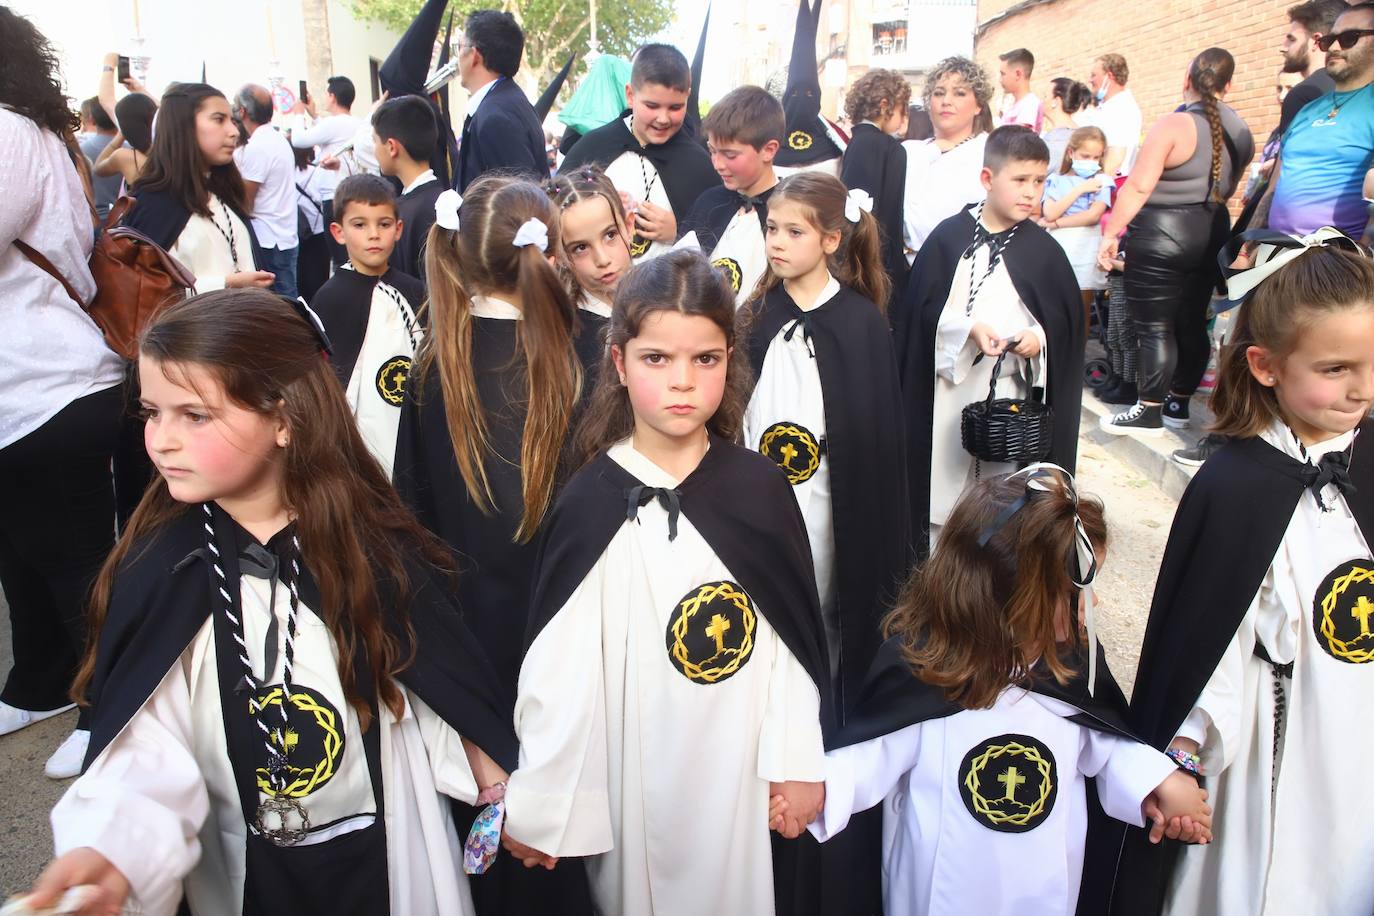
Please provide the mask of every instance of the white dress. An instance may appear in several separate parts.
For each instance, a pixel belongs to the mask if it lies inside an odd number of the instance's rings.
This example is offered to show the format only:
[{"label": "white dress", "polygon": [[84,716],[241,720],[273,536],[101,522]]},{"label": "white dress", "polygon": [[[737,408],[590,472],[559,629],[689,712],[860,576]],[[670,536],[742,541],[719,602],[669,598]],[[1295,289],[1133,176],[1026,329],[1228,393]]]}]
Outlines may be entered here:
[{"label": "white dress", "polygon": [[1141,807],[1145,798],[1177,768],[1165,755],[1143,744],[1081,726],[1069,719],[1080,710],[1056,700],[1009,686],[990,709],[964,711],[913,725],[888,735],[828,753],[824,813],[808,829],[823,842],[844,829],[853,814],[883,803],[883,892],[885,916],[976,916],[1074,914],[1079,891],[1087,826],[1085,778],[1094,776],[1101,804],[1107,815],[1138,826],[1143,824]]},{"label": "white dress", "polygon": [[[551,855],[585,855],[595,903],[603,916],[770,916],[774,906],[768,813],[770,781],[820,781],[824,768],[817,687],[766,620],[767,608],[742,613],[752,602],[685,514],[679,516],[677,539],[668,540],[668,513],[654,500],[623,524],[579,587],[535,639],[521,668],[516,714],[521,760],[507,787],[507,830],[513,838]],[[612,447],[609,456],[647,486],[674,488],[679,483],[625,442]],[[672,648],[703,635],[717,644],[717,655],[694,666],[689,656],[676,660]],[[732,604],[720,614],[694,616],[702,601]]]},{"label": "white dress", "polygon": [[[965,488],[980,476],[996,476],[1016,470],[1012,463],[984,462],[979,466],[961,444],[960,421],[964,406],[987,399],[995,359],[986,357],[974,363],[981,351],[969,334],[975,322],[988,325],[1003,339],[1029,331],[1041,339],[1041,353],[1031,361],[1035,386],[1047,389],[1048,347],[1044,331],[1020,299],[1011,280],[1004,257],[980,287],[970,315],[967,308],[972,279],[985,274],[991,250],[983,244],[972,258],[959,258],[948,297],[937,326],[935,344],[930,503],[931,544]],[[1004,359],[995,396],[1023,398],[1029,394],[1025,379],[1025,360],[1013,354]]]},{"label": "white dress", "polygon": [[907,164],[904,211],[905,242],[909,264],[926,239],[943,220],[956,214],[968,205],[984,199],[987,195],[979,180],[987,134],[979,134],[942,153],[934,139],[903,142]]},{"label": "white dress", "polygon": [[186,225],[168,252],[173,257],[195,276],[195,293],[201,293],[224,288],[227,274],[257,270],[253,260],[252,242],[247,225],[212,192],[208,202],[210,217],[192,213]]},{"label": "white dress", "polygon": [[[150,916],[176,913],[184,878],[187,901],[198,915],[242,912],[246,827],[228,751],[220,697],[213,620],[209,618],[142,707],[59,800],[51,815],[56,854],[90,846],[110,860],[129,879],[133,894]],[[407,705],[399,721],[379,702],[380,741],[391,913],[424,916],[470,916],[473,910],[462,866],[462,848],[444,795],[472,804],[478,791],[459,735],[413,694],[402,688]],[[376,807],[356,714],[344,697],[337,673],[336,647],[325,623],[303,603],[299,609],[292,696],[305,695],[317,711],[318,732],[301,731],[291,765],[314,764],[316,772],[329,772],[301,799],[316,827],[303,843],[320,842],[375,823]],[[269,582],[244,576],[240,588],[245,640],[256,673],[266,664],[263,649],[269,618]],[[278,583],[274,609],[280,632],[285,632],[289,601],[286,585]],[[281,653],[277,665],[265,683],[281,685]]]},{"label": "white dress", "polygon": [[[1331,511],[1323,513],[1310,490],[1303,493],[1269,569],[1245,617],[1179,734],[1199,741],[1214,812],[1214,844],[1185,848],[1175,872],[1165,913],[1225,916],[1275,916],[1292,913],[1320,913],[1326,916],[1365,916],[1374,911],[1374,831],[1374,802],[1364,790],[1374,756],[1374,730],[1368,727],[1362,700],[1374,691],[1374,621],[1370,615],[1374,558],[1344,498],[1332,484],[1320,496]],[[1349,447],[1354,431],[1304,450],[1280,422],[1261,435],[1267,442],[1297,460],[1317,463],[1322,455]],[[1279,748],[1275,748],[1276,679],[1287,701]],[[1293,665],[1291,678],[1277,679],[1272,666],[1254,654],[1260,646],[1274,663]]]},{"label": "white dress", "polygon": [[[832,679],[838,671],[841,640],[834,581],[835,545],[831,497],[830,466],[825,447],[827,429],[820,375],[814,352],[799,328],[787,339],[796,322],[788,321],[770,343],[744,418],[744,444],[774,458],[780,441],[794,450],[783,457],[790,462],[784,466],[804,519],[811,549],[826,636]],[[840,284],[830,276],[818,299],[804,311],[816,310],[840,292]],[[807,446],[815,446],[814,456]]]}]

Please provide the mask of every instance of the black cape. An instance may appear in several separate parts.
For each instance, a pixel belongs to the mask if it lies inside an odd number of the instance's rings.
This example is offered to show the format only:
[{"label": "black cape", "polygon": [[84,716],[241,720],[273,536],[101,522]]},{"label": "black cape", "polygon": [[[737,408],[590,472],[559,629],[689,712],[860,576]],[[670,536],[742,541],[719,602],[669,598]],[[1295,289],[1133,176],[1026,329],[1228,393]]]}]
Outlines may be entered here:
[{"label": "black cape", "polygon": [[[685,235],[689,232],[695,232],[702,251],[708,258],[719,242],[721,236],[744,204],[744,199],[739,192],[718,185],[703,192],[692,205],[685,218],[679,222],[679,235]],[[765,239],[768,201],[777,184],[757,196],[762,205],[755,208]]]},{"label": "black cape", "polygon": [[[569,150],[559,171],[564,174],[586,164],[595,164],[604,169],[626,152],[634,152],[644,155],[656,169],[675,216],[681,222],[697,199],[707,189],[720,186],[721,181],[711,164],[709,155],[696,138],[681,130],[665,143],[642,146],[623,121],[630,113],[627,108],[617,119],[582,136],[573,149]],[[679,225],[679,236],[684,232]]]},{"label": "black cape", "polygon": [[[130,192],[136,202],[122,221],[122,225],[139,231],[165,250],[173,248],[190,219],[191,211],[167,191],[143,191],[136,185]],[[250,247],[254,265],[259,268],[264,262],[261,249],[255,235],[249,215],[226,201],[225,205],[235,214],[247,229],[249,237],[246,242]],[[244,240],[238,240],[239,245],[245,244]]]},{"label": "black cape", "polygon": [[[1163,557],[1142,646],[1129,722],[1154,747],[1166,749],[1199,697],[1255,598],[1301,498],[1315,472],[1257,437],[1231,441],[1204,463],[1181,498]],[[1159,913],[1178,844],[1149,845],[1140,829],[1128,827],[1122,848],[1111,912],[1119,914]],[[1350,477],[1357,490],[1346,500],[1366,540],[1374,543],[1374,438],[1374,420],[1362,422],[1350,459]]]},{"label": "black cape", "polygon": [[[162,529],[133,546],[115,581],[107,617],[99,636],[95,670],[88,696],[92,707],[91,738],[85,761],[87,767],[140,709],[218,606],[215,576],[208,561],[201,507],[190,506]],[[414,661],[396,677],[463,735],[475,743],[506,769],[514,766],[518,757],[512,723],[514,697],[496,681],[490,664],[449,597],[447,585],[436,571],[417,559],[407,569],[412,594],[408,609],[414,640],[399,627],[392,628],[404,654],[414,650]],[[223,547],[243,540],[231,518],[215,508],[217,543]],[[306,557],[300,588],[307,605],[319,609],[318,589],[310,575]],[[225,550],[221,559],[228,580],[238,581],[238,550]]]},{"label": "black cape", "polygon": [[332,347],[330,362],[342,384],[347,387],[363,344],[371,312],[373,292],[379,280],[396,289],[416,313],[424,301],[424,288],[416,278],[391,268],[380,278],[349,269],[339,269],[319,290],[310,304],[323,323]]},{"label": "black cape", "polygon": [[448,186],[440,179],[428,182],[398,197],[396,204],[397,215],[402,221],[402,231],[389,259],[390,266],[396,270],[415,278],[420,282],[422,290],[427,286],[424,259],[424,250],[429,232],[435,221],[435,202]]},{"label": "black cape", "polygon": [[[907,416],[909,489],[914,546],[918,555],[925,555],[928,543],[934,383],[935,330],[947,300],[958,261],[971,242],[975,224],[969,208],[941,222],[920,249],[904,294],[890,313]],[[1045,331],[1050,363],[1047,402],[1055,414],[1049,459],[1072,473],[1075,467],[1083,382],[1084,319],[1078,283],[1063,250],[1047,232],[1029,220],[1022,223],[1002,255],[1017,294]]]},{"label": "black cape", "polygon": [[841,720],[858,695],[880,640],[881,622],[907,572],[908,515],[904,425],[896,367],[888,324],[876,305],[847,287],[817,309],[803,314],[780,284],[749,306],[748,352],[755,378],[759,377],[770,346],[783,326],[805,315],[818,364],[826,422],[825,453],[829,464],[835,550],[836,595],[842,627],[841,668],[836,703]]},{"label": "black cape", "polygon": [[909,270],[904,251],[904,200],[907,163],[905,150],[900,141],[882,132],[873,124],[861,123],[854,126],[849,144],[843,155],[840,177],[847,187],[867,191],[874,201],[872,214],[878,222],[882,237],[882,263],[892,281],[892,300],[898,298],[906,285]]}]

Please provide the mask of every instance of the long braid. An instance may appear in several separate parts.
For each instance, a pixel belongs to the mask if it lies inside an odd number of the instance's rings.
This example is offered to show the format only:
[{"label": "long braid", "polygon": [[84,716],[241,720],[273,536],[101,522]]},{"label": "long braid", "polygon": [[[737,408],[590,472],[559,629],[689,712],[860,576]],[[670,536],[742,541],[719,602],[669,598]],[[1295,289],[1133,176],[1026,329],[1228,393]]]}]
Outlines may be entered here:
[{"label": "long braid", "polygon": [[1205,73],[1204,85],[1198,87],[1205,116],[1210,129],[1211,139],[1211,196],[1215,202],[1225,204],[1225,199],[1221,185],[1223,137],[1224,126],[1222,122],[1219,104],[1211,78],[1212,72],[1209,68]]},{"label": "long braid", "polygon": [[1235,65],[1233,56],[1223,48],[1208,48],[1195,57],[1189,68],[1189,81],[1193,90],[1197,92],[1211,133],[1211,199],[1218,204],[1224,204],[1226,196],[1222,187],[1222,160],[1225,128],[1221,116],[1219,94],[1225,91],[1233,78]]}]

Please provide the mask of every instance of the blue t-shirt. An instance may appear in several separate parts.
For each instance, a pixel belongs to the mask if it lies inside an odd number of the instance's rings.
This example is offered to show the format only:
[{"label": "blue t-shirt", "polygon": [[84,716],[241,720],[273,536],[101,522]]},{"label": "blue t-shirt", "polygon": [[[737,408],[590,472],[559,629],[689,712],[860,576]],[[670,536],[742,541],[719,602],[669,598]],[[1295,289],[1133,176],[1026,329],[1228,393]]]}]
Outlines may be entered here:
[{"label": "blue t-shirt", "polygon": [[[1044,188],[1043,201],[1058,200],[1069,195],[1076,186],[1086,180],[1073,173],[1063,174],[1057,172],[1048,175]],[[1084,194],[1077,197],[1062,216],[1066,216],[1086,212],[1094,202],[1101,202],[1110,207],[1112,189],[1114,183],[1103,178],[1103,187],[1095,194]],[[1100,172],[1097,177],[1102,177]]]},{"label": "blue t-shirt", "polygon": [[[1281,170],[1269,215],[1269,228],[1302,236],[1326,226],[1333,226],[1358,239],[1364,230],[1369,215],[1362,194],[1363,179],[1374,163],[1374,83],[1356,90],[1328,93],[1305,106],[1295,116],[1281,143]],[[1339,105],[1335,117],[1329,115]]]}]

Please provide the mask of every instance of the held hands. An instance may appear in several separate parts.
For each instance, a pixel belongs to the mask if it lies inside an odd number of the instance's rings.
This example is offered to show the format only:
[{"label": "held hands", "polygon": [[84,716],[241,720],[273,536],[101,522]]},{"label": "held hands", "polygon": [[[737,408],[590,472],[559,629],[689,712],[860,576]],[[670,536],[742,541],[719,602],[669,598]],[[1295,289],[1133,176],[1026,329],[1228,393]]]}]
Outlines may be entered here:
[{"label": "held hands", "polygon": [[1212,840],[1211,823],[1211,808],[1206,803],[1208,795],[1195,778],[1179,769],[1169,775],[1142,804],[1142,811],[1146,820],[1150,822],[1149,842],[1157,844],[1165,837],[1189,843],[1207,844]]},{"label": "held hands", "polygon": [[787,839],[796,839],[815,820],[823,807],[825,795],[823,782],[815,783],[792,781],[782,783],[770,782],[769,827]]},{"label": "held hands", "polygon": [[515,840],[503,829],[502,834],[502,845],[510,854],[522,862],[527,869],[541,866],[548,870],[553,870],[558,861],[557,857],[550,856]]},{"label": "held hands", "polygon": [[38,878],[24,904],[33,910],[55,906],[69,888],[84,886],[90,889],[85,904],[76,912],[82,916],[117,916],[130,892],[129,882],[120,871],[101,854],[89,847],[81,847],[73,850],[51,862]]}]

